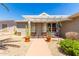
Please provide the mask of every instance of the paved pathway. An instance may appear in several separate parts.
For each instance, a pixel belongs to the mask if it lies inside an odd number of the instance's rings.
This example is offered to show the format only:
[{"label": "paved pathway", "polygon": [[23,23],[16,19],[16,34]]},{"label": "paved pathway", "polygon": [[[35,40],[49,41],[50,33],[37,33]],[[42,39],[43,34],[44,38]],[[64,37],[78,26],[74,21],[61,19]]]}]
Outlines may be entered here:
[{"label": "paved pathway", "polygon": [[26,55],[29,56],[52,56],[50,49],[48,48],[48,44],[43,40],[45,39],[36,39],[35,41],[34,39],[29,49],[28,50]]}]

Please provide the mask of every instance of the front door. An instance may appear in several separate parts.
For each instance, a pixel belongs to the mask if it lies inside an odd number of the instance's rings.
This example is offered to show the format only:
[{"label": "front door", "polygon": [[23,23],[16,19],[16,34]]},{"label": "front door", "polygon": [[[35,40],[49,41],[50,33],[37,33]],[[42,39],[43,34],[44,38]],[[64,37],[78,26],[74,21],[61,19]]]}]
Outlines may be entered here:
[{"label": "front door", "polygon": [[40,23],[36,23],[36,28],[35,26],[36,30],[35,29],[36,32],[36,37],[41,37],[42,35],[42,24]]}]

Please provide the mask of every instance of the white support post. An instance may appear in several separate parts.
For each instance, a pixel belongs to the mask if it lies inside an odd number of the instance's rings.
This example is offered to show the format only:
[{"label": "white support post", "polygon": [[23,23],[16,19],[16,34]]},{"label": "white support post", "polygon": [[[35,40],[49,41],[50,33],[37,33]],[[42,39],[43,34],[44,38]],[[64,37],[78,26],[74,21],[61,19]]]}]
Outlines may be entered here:
[{"label": "white support post", "polygon": [[43,28],[43,32],[47,32],[47,24],[45,22],[43,26],[45,26]]},{"label": "white support post", "polygon": [[52,34],[52,22],[51,24],[51,36]]},{"label": "white support post", "polygon": [[[57,21],[56,24],[56,31],[55,33],[56,35],[58,30],[57,25]],[[56,21],[56,16],[55,19]]]},{"label": "white support post", "polygon": [[31,36],[31,23],[32,22],[28,21],[28,36]]}]

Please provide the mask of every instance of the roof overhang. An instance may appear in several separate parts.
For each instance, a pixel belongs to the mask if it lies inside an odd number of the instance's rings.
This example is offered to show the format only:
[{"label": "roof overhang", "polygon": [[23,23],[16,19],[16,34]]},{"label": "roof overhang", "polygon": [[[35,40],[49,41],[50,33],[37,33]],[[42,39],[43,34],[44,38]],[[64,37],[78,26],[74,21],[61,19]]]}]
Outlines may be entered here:
[{"label": "roof overhang", "polygon": [[79,17],[79,13],[75,13],[77,14],[74,14],[68,17],[69,19],[73,19]]},{"label": "roof overhang", "polygon": [[17,20],[14,22],[18,23],[22,22],[20,23],[24,22],[22,23],[27,22],[29,21],[26,20]]}]

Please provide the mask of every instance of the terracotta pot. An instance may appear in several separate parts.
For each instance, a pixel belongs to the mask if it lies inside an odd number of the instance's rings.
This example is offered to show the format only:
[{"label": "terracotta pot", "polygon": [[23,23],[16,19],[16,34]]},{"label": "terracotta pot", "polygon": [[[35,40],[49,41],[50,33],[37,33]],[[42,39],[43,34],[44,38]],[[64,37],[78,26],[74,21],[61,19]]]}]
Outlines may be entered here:
[{"label": "terracotta pot", "polygon": [[24,37],[25,41],[26,42],[30,42],[30,37]]},{"label": "terracotta pot", "polygon": [[46,38],[47,40],[45,41],[50,42],[51,40],[51,36],[47,36]]}]

